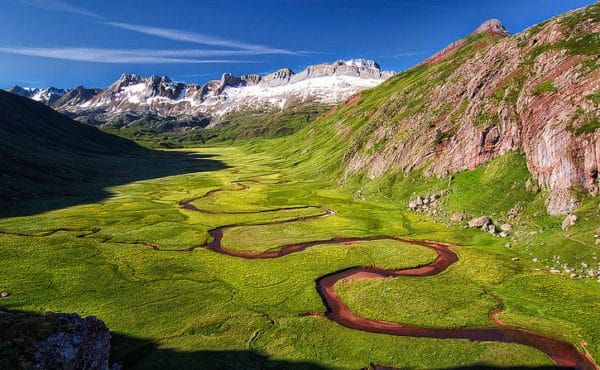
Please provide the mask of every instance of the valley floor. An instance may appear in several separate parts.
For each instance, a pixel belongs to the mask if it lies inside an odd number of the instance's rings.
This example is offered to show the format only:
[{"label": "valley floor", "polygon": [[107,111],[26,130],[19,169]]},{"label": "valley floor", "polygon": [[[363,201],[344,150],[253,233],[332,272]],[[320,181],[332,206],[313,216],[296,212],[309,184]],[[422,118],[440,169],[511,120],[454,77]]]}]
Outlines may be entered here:
[{"label": "valley floor", "polygon": [[[406,337],[364,332],[342,326],[324,315],[326,309],[315,282],[324,276],[353,267],[412,268],[432,264],[438,257],[436,250],[405,241],[409,239],[450,243],[459,260],[432,276],[337,281],[332,289],[358,316],[412,326],[442,329],[498,328],[491,319],[492,311],[505,308],[496,318],[508,325],[569,342],[592,358],[600,358],[600,284],[591,279],[571,279],[546,273],[529,258],[529,245],[505,247],[506,241],[483,233],[431,221],[408,211],[405,204],[385,199],[358,200],[351,194],[320,180],[301,178],[268,154],[249,153],[242,147],[193,149],[200,162],[210,155],[224,164],[223,168],[134,182],[105,189],[111,195],[100,201],[27,216],[0,218],[0,290],[12,293],[0,301],[0,306],[13,310],[71,312],[99,317],[110,327],[113,338],[112,360],[134,368],[212,368],[320,368],[355,369],[378,365],[406,368],[506,367],[511,366],[546,367],[555,364],[547,355],[529,346],[512,343]],[[283,247],[347,237],[342,244],[311,243],[311,247],[278,257]],[[269,253],[274,259],[241,258]],[[221,244],[210,243],[217,236]]]}]

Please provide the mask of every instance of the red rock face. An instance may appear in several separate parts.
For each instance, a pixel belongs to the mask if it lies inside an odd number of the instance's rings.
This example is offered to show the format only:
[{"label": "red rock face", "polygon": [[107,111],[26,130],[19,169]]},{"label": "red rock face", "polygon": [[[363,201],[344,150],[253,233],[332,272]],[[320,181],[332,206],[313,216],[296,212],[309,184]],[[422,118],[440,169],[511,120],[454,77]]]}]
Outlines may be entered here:
[{"label": "red rock face", "polygon": [[[497,22],[485,22],[476,35],[453,44],[423,63],[420,68],[429,68],[420,80],[397,92],[371,117],[369,139],[362,149],[356,146],[348,156],[347,175],[363,171],[371,178],[381,176],[393,167],[408,172],[416,168],[425,168],[424,174],[438,176],[474,168],[512,150],[518,150],[526,154],[528,169],[541,186],[551,192],[547,206],[550,214],[562,214],[574,210],[578,204],[570,189],[581,186],[594,196],[598,193],[598,170],[600,166],[600,133],[594,130],[594,123],[600,119],[599,97],[600,85],[600,5],[594,5],[554,19],[541,26],[511,37],[506,36]],[[583,20],[570,27],[567,18],[575,16]],[[581,37],[586,37],[592,48],[581,47]],[[401,119],[397,119],[396,113],[405,111]],[[409,106],[418,106],[411,112],[407,111]],[[375,152],[369,148],[384,147]],[[596,45],[599,52],[590,52]]]}]

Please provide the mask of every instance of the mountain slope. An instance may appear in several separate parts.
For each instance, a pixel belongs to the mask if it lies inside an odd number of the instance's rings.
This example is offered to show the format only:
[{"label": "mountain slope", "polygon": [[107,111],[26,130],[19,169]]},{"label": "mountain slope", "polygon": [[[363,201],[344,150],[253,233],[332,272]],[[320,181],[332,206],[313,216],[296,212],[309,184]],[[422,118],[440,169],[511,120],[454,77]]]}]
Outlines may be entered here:
[{"label": "mountain slope", "polygon": [[215,160],[205,159],[200,160],[184,153],[151,151],[129,141],[72,120],[42,104],[4,91],[0,92],[0,215],[21,215],[93,201],[98,201],[110,195],[109,187],[134,181],[213,169],[224,168],[223,164]]},{"label": "mountain slope", "polygon": [[319,168],[326,174],[336,173],[346,179],[364,177],[372,180],[393,174],[407,176],[416,171],[425,175],[439,177],[477,167],[512,151],[524,153],[528,170],[542,188],[550,191],[547,208],[552,215],[573,211],[578,204],[577,193],[583,190],[593,196],[598,194],[598,169],[600,165],[599,119],[600,111],[600,3],[567,13],[511,37],[497,21],[488,22],[464,39],[458,41],[426,61],[371,90],[364,91],[360,96],[313,123],[294,137],[279,142],[277,148],[305,168]]},{"label": "mountain slope", "polygon": [[68,187],[72,181],[89,176],[105,169],[100,162],[102,157],[140,153],[142,149],[133,143],[102,132],[95,128],[77,123],[41,104],[0,90],[0,156],[2,160],[0,164],[0,200],[9,200],[25,197],[29,194],[48,194],[60,192],[63,187]]}]

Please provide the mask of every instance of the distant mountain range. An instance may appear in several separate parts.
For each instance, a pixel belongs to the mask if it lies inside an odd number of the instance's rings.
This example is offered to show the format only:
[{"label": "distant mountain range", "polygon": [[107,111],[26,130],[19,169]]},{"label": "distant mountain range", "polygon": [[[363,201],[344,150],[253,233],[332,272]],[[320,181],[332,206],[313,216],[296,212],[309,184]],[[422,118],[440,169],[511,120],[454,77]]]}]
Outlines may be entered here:
[{"label": "distant mountain range", "polygon": [[210,81],[202,85],[176,82],[167,77],[153,76],[146,78],[133,74],[124,74],[106,89],[88,88],[80,86],[70,89],[60,89],[52,87],[44,89],[29,88],[14,86],[6,91],[38,101],[73,117],[86,117],[88,122],[106,123],[124,114],[131,114],[135,116],[156,115],[161,117],[172,116],[180,119],[188,117],[213,117],[246,110],[258,111],[279,110],[300,104],[313,103],[335,104],[341,102],[360,91],[377,85],[396,73],[389,71],[383,71],[376,62],[362,59],[355,59],[346,61],[340,60],[334,62],[311,66],[298,73],[294,73],[291,69],[285,68],[264,76],[255,74],[239,76],[227,73],[223,74],[220,80]]}]

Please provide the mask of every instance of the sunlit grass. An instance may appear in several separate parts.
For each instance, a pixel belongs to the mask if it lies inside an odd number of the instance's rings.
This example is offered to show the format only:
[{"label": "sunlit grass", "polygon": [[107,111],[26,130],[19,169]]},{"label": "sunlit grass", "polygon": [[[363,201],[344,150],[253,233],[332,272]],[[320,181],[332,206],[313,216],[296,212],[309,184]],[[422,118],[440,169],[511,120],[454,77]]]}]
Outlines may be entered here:
[{"label": "sunlit grass", "polygon": [[[505,249],[500,240],[470,231],[444,226],[407,213],[403,205],[392,201],[363,201],[318,179],[304,179],[278,166],[270,156],[248,154],[243,148],[198,149],[200,153],[214,153],[231,168],[144,181],[108,188],[112,196],[96,203],[80,205],[25,217],[0,219],[0,289],[12,292],[0,302],[5,307],[18,310],[72,312],[100,317],[119,338],[113,344],[115,362],[135,356],[138,368],[188,366],[202,358],[201,351],[253,351],[274,360],[310,362],[333,368],[361,368],[373,363],[409,367],[452,367],[477,364],[510,365],[549,365],[551,360],[539,352],[521,345],[394,337],[346,329],[322,317],[302,316],[308,313],[326,311],[314,285],[317,278],[349,267],[374,265],[392,269],[425,265],[436,257],[430,249],[393,241],[374,241],[343,245],[318,245],[301,252],[270,260],[249,260],[225,256],[202,248],[211,238],[207,232],[217,226],[291,220],[296,217],[322,214],[320,207],[277,212],[226,214],[234,211],[273,210],[282,207],[315,206],[335,209],[335,216],[268,226],[242,226],[226,230],[224,245],[236,249],[256,251],[275,249],[287,244],[339,237],[385,235],[454,242],[466,245],[455,248],[462,260],[443,274],[427,278],[400,278],[357,282],[337,287],[345,301],[361,315],[420,326],[443,327],[489,327],[488,313],[499,304],[490,294],[497,293],[507,306],[502,320],[549,334],[553,325],[560,329],[558,336],[574,342],[578,333],[588,341],[591,353],[598,353],[598,319],[592,315],[600,300],[600,287],[576,282],[563,282],[559,276],[531,275],[529,266],[515,265],[509,258],[518,251]],[[183,209],[178,202],[199,197],[216,188],[230,189],[193,202],[194,206],[225,214],[205,214]],[[120,336],[154,341],[157,348],[136,353],[140,343]],[[248,190],[237,190],[235,182],[249,177],[261,183],[247,182]],[[575,310],[582,297],[575,294],[577,288],[585,289],[585,305]],[[548,294],[528,292],[548,286]],[[177,251],[195,247],[193,253]]]}]

